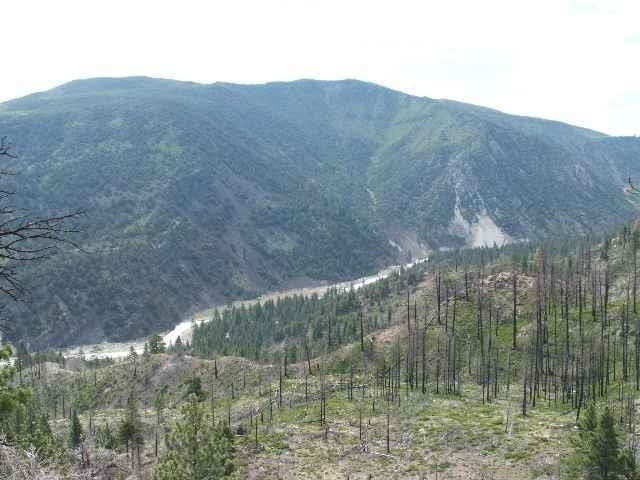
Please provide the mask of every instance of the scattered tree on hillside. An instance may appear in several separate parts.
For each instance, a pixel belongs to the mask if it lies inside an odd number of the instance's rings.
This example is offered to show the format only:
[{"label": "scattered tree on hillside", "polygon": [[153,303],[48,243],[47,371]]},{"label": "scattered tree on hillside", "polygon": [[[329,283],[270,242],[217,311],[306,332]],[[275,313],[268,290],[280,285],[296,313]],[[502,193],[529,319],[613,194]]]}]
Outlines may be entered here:
[{"label": "scattered tree on hillside", "polygon": [[135,349],[134,346],[130,346],[130,348],[129,353],[127,358],[129,362],[131,372],[133,377],[137,377],[138,358],[138,354]]},{"label": "scattered tree on hillside", "polygon": [[119,434],[121,441],[125,444],[126,452],[130,454],[131,464],[134,465],[134,460],[137,453],[138,465],[141,465],[141,449],[144,443],[142,425],[137,407],[137,403],[134,397],[130,395],[127,402],[126,414],[120,425]]},{"label": "scattered tree on hillside", "polygon": [[186,390],[184,396],[186,398],[193,395],[200,401],[204,400],[206,396],[202,386],[202,379],[197,375],[192,375],[186,382],[185,380]]},{"label": "scattered tree on hillside", "polygon": [[148,337],[146,342],[148,346],[149,352],[151,354],[155,354],[164,353],[166,350],[166,348],[163,337],[159,333],[154,333]]},{"label": "scattered tree on hillside", "polygon": [[111,428],[109,423],[106,423],[102,426],[97,426],[95,436],[96,441],[96,445],[100,447],[112,450],[116,450],[120,443],[118,440],[117,436]]},{"label": "scattered tree on hillside", "polygon": [[228,478],[234,470],[232,437],[228,429],[217,426],[213,427],[205,412],[205,406],[195,395],[191,395],[182,410],[182,419],[178,421],[167,439],[167,453],[160,461],[156,474],[156,480],[196,480],[221,479]]},{"label": "scattered tree on hillside", "polygon": [[83,432],[81,424],[75,408],[73,411],[71,424],[70,429],[69,443],[71,447],[78,447],[81,443]]},{"label": "scattered tree on hillside", "polygon": [[568,459],[565,465],[564,476],[568,478],[584,478],[592,480],[637,479],[637,474],[635,463],[635,454],[627,448],[621,448],[620,443],[621,434],[617,429],[612,411],[607,404],[599,416],[595,402],[589,402],[585,409],[583,417],[579,423],[579,429],[577,438],[573,440],[574,452]]}]

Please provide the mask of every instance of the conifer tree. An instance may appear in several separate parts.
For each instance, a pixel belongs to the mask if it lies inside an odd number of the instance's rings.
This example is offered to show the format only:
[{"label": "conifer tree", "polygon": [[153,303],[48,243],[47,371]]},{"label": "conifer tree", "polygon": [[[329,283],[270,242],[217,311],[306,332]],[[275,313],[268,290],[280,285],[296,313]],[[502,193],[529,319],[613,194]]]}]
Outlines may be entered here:
[{"label": "conifer tree", "polygon": [[197,376],[198,375],[194,375],[185,382],[186,388],[185,397],[189,397],[191,395],[195,395],[199,401],[203,401],[205,399],[206,395],[202,387],[202,382],[201,377]]},{"label": "conifer tree", "polygon": [[598,425],[598,420],[595,402],[591,401],[586,406],[583,418],[580,424],[580,429],[581,435],[584,439],[588,435],[593,435],[595,432]]},{"label": "conifer tree", "polygon": [[[2,366],[0,369],[0,429],[8,438],[8,440],[13,440],[20,434],[15,423],[15,419],[23,416],[26,411],[26,406],[30,401],[31,396],[30,392],[27,388],[16,385],[13,380],[15,375],[15,367],[11,366]],[[11,348],[6,345],[0,347],[0,363],[10,359],[12,352]]]},{"label": "conifer tree", "polygon": [[206,414],[204,404],[198,400],[197,395],[191,395],[182,410],[183,418],[177,422],[167,441],[168,452],[165,457],[161,460],[155,475],[156,480],[190,480],[221,479],[228,478],[232,473],[234,469],[232,460],[233,452],[232,438],[229,430],[218,426],[213,427]]},{"label": "conifer tree", "polygon": [[81,442],[82,433],[83,433],[81,424],[76,411],[74,408],[72,418],[69,441],[70,446],[75,447],[79,446]]},{"label": "conifer tree", "polygon": [[128,358],[133,377],[137,377],[137,363],[138,355],[133,346],[131,346],[129,351]]},{"label": "conifer tree", "polygon": [[148,337],[147,342],[150,354],[155,354],[164,353],[166,350],[166,348],[163,337],[156,333],[154,333]]},{"label": "conifer tree", "polygon": [[131,451],[131,459],[133,464],[134,455],[135,451],[140,449],[144,442],[142,431],[142,426],[136,402],[132,395],[130,396],[127,402],[127,409],[125,417],[120,425],[119,434],[120,438],[125,444],[126,450],[127,452]]},{"label": "conifer tree", "polygon": [[587,405],[579,425],[580,429],[578,438],[574,443],[575,451],[565,466],[565,478],[583,478],[591,480],[637,479],[637,474],[634,453],[627,449],[621,450],[614,418],[608,406],[604,410],[598,419],[595,402],[591,401]]},{"label": "conifer tree", "polygon": [[111,429],[111,428],[108,422],[102,427],[96,427],[96,445],[103,448],[114,450],[118,447],[118,440],[116,436]]},{"label": "conifer tree", "polygon": [[592,446],[592,453],[589,459],[590,464],[588,470],[589,478],[600,480],[609,480],[616,479],[622,472],[620,461],[620,450],[613,416],[607,405],[602,415],[595,433]]}]

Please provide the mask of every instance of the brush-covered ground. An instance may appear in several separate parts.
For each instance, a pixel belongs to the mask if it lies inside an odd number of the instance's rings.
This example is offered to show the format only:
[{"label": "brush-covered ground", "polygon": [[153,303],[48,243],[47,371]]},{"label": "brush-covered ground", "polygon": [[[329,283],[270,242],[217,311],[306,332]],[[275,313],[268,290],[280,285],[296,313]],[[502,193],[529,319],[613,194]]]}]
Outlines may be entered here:
[{"label": "brush-covered ground", "polygon": [[[97,390],[102,392],[97,402],[79,416],[86,432],[90,424],[101,427],[108,423],[114,431],[125,414],[126,402],[132,391],[138,400],[146,438],[141,472],[137,467],[132,469],[126,454],[101,451],[96,455],[97,469],[111,465],[105,478],[127,478],[133,474],[150,479],[155,465],[154,446],[156,414],[152,399],[161,386],[168,386],[167,408],[163,411],[159,455],[164,453],[163,435],[177,417],[188,387],[185,381],[196,374],[202,378],[208,408],[213,384],[215,412],[220,421],[227,421],[230,407],[234,434],[239,478],[265,479],[424,478],[440,478],[493,478],[497,479],[558,478],[559,460],[570,448],[568,441],[576,416],[568,407],[541,402],[524,417],[520,411],[520,383],[511,386],[508,391],[503,386],[497,398],[483,404],[479,386],[464,381],[460,394],[435,393],[435,386],[429,382],[427,393],[401,385],[400,401],[390,405],[370,388],[363,388],[363,375],[354,375],[353,400],[349,399],[349,374],[326,374],[325,382],[330,392],[326,408],[326,428],[320,426],[319,375],[307,375],[307,396],[302,365],[291,366],[283,383],[282,406],[278,405],[279,370],[271,366],[257,365],[239,358],[225,357],[218,359],[218,380],[214,378],[214,362],[175,354],[160,354],[141,361],[134,379],[128,364],[120,363],[97,369]],[[55,433],[66,440],[69,430],[69,419],[58,419],[51,422]],[[64,369],[53,376],[72,383],[83,377],[83,371]],[[92,374],[85,373],[86,389],[91,390]],[[389,416],[389,453],[387,449],[387,412]],[[230,399],[229,386],[234,381],[234,400]],[[397,328],[380,333],[395,335]],[[90,451],[96,450],[89,434]],[[255,421],[259,424],[256,444]],[[269,383],[272,387],[270,409]]]},{"label": "brush-covered ground", "polygon": [[[390,286],[383,297],[357,293],[366,319],[378,311],[385,321],[354,323],[355,341],[313,350],[317,353],[305,359],[305,346],[298,345],[296,361],[288,363],[276,355],[288,339],[268,345],[269,355],[280,360],[269,363],[233,356],[195,357],[186,345],[181,351],[144,355],[115,362],[76,359],[23,369],[21,382],[32,386],[34,399],[44,405],[54,435],[64,443],[70,434],[69,406],[78,411],[92,463],[82,469],[74,450],[49,463],[55,478],[151,478],[166,452],[165,439],[173,427],[190,392],[198,391],[206,410],[214,413],[216,422],[230,423],[234,438],[235,478],[257,479],[563,479],[565,463],[574,451],[579,403],[585,405],[595,381],[595,352],[606,353],[607,367],[599,402],[609,404],[619,418],[622,443],[629,437],[621,432],[635,424],[636,413],[624,401],[636,404],[633,359],[638,336],[635,315],[630,314],[631,250],[621,239],[591,247],[590,256],[580,255],[581,270],[558,248],[554,259],[544,260],[540,250],[497,251],[466,259],[464,268],[453,255],[386,280]],[[134,399],[142,422],[144,445],[139,459],[130,457],[122,443],[105,449],[94,432],[109,427],[113,433],[126,415],[128,399]],[[604,324],[591,309],[587,285],[597,285],[605,270],[610,318]],[[533,344],[543,334],[539,387],[533,388]],[[513,345],[514,270],[516,274],[516,349]],[[619,320],[621,310],[634,318],[627,324]],[[33,469],[47,469],[33,460]],[[162,393],[163,405],[158,413],[158,399]],[[5,445],[3,455],[15,454]],[[65,418],[60,414],[64,394]],[[602,298],[600,285],[593,297]],[[579,294],[570,301],[574,286]]]}]

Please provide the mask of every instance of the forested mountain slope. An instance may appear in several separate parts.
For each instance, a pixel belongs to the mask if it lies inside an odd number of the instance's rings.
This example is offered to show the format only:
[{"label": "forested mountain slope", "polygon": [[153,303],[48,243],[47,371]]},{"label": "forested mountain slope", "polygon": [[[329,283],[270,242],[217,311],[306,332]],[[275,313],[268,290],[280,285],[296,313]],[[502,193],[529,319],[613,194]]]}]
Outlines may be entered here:
[{"label": "forested mountain slope", "polygon": [[18,200],[33,212],[50,212],[80,208],[87,210],[80,241],[87,253],[73,251],[31,270],[25,280],[32,288],[28,301],[8,307],[10,317],[19,319],[10,335],[40,344],[61,344],[138,336],[171,325],[190,311],[301,279],[331,280],[359,275],[432,248],[490,244],[510,240],[599,230],[629,218],[635,209],[622,192],[625,178],[640,175],[640,139],[613,137],[555,122],[507,115],[489,109],[448,101],[414,97],[359,81],[322,82],[308,80],[252,86],[215,83],[208,85],[144,78],[78,80],[52,90],[1,104],[0,131],[15,144]]}]

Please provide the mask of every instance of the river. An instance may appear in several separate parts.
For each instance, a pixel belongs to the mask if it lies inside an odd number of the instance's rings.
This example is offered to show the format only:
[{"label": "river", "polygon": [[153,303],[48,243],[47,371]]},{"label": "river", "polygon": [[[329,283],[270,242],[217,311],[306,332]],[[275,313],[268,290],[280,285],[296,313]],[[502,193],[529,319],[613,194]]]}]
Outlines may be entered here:
[{"label": "river", "polygon": [[[185,341],[191,338],[192,327],[194,322],[206,322],[210,320],[215,309],[221,310],[230,306],[252,305],[258,303],[294,295],[304,295],[309,296],[315,293],[319,296],[323,295],[330,289],[336,289],[340,291],[347,291],[351,289],[358,289],[382,279],[386,278],[403,267],[408,268],[427,261],[429,257],[424,257],[407,264],[390,266],[372,275],[363,277],[353,280],[326,285],[303,288],[296,288],[266,293],[254,299],[234,301],[230,304],[215,306],[211,308],[197,313],[177,324],[172,330],[162,333],[164,341],[167,345],[175,343],[178,337]],[[87,359],[97,359],[109,357],[115,359],[127,357],[132,347],[139,354],[143,353],[145,340],[138,339],[130,341],[117,343],[108,342],[70,347],[62,350],[63,355],[67,358],[83,357]]]}]

